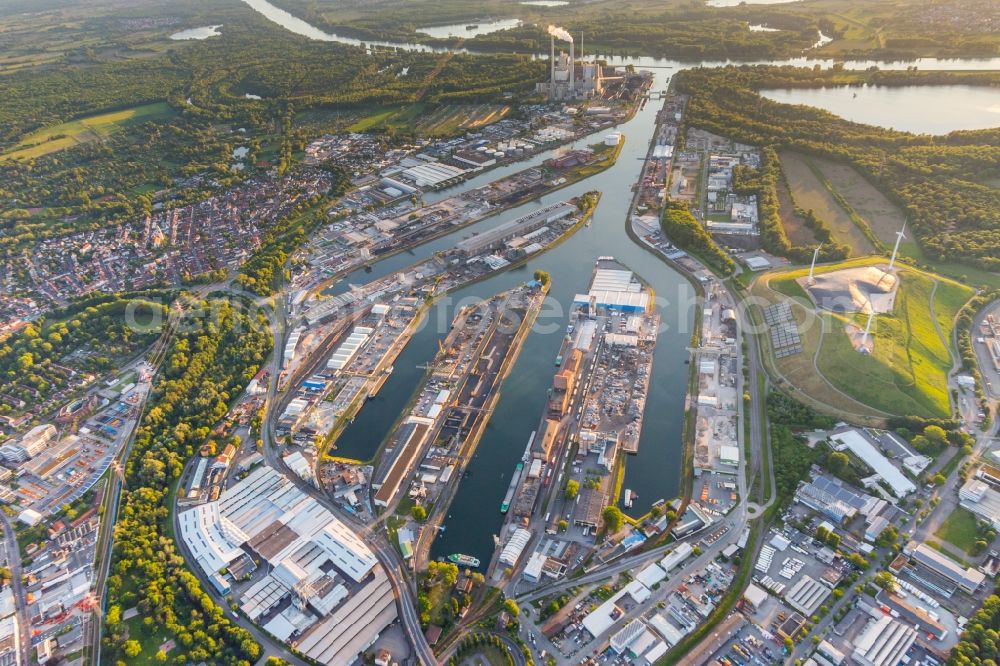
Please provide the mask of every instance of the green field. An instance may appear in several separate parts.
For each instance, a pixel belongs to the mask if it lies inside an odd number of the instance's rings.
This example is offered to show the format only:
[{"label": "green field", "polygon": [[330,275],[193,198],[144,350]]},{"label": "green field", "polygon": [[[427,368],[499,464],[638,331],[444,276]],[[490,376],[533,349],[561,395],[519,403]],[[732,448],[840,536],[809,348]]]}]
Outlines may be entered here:
[{"label": "green field", "polygon": [[941,525],[935,533],[936,536],[954,545],[967,553],[971,553],[974,547],[975,542],[980,538],[978,528],[978,520],[974,514],[962,507],[957,507]]},{"label": "green field", "polygon": [[804,211],[813,210],[817,216],[829,225],[835,241],[850,246],[852,256],[861,256],[873,253],[876,248],[864,231],[836,199],[817,174],[814,158],[793,151],[781,150],[780,155],[781,165],[787,181],[792,200]]},{"label": "green field", "polygon": [[346,129],[352,132],[362,132],[380,128],[430,137],[448,137],[456,135],[461,131],[475,129],[502,119],[509,113],[510,108],[504,105],[486,104],[473,105],[461,104],[446,104],[435,107],[423,102],[407,105],[395,105],[379,107],[359,118]]},{"label": "green field", "polygon": [[105,113],[92,115],[39,130],[26,136],[11,150],[0,155],[0,160],[17,159],[31,159],[62,150],[83,142],[99,140],[128,126],[144,122],[169,118],[176,113],[166,102],[157,102]]},{"label": "green field", "polygon": [[[887,250],[895,244],[896,232],[902,228],[906,217],[903,211],[855,169],[849,165],[813,156],[798,156],[826,179],[826,183],[852,210],[843,210],[843,206],[837,206],[849,220],[852,212],[860,217],[855,222],[855,226],[867,226]],[[907,239],[900,246],[900,255],[910,258],[932,271],[970,285],[1000,287],[1000,275],[962,264],[932,261],[925,256],[918,243],[912,240],[914,232],[911,228],[907,233]],[[794,240],[793,233],[798,233],[793,225],[785,224],[786,233]],[[785,223],[785,211],[782,209],[782,219]],[[814,240],[798,241],[805,244]],[[779,201],[782,196],[779,188]],[[838,203],[835,196],[833,203]]]},{"label": "green field", "polygon": [[[867,316],[855,313],[817,312],[796,279],[806,276],[808,269],[799,269],[766,275],[754,285],[754,294],[770,303],[790,299],[802,339],[804,352],[780,359],[770,358],[769,364],[783,380],[809,398],[814,406],[849,416],[917,415],[927,417],[948,417],[951,413],[947,377],[953,362],[950,339],[954,318],[961,307],[974,294],[972,289],[947,278],[910,268],[899,270],[900,284],[893,312],[877,316],[873,325],[874,351],[869,357],[856,351],[847,332],[848,324],[864,329]],[[848,267],[886,261],[881,258],[866,258],[817,268],[817,274]]]}]

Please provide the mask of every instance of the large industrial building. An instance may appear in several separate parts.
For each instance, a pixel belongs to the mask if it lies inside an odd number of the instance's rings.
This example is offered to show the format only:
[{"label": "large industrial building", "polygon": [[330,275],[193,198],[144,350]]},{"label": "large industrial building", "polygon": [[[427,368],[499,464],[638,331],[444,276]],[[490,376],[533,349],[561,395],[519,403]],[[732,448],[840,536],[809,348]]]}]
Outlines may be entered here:
[{"label": "large industrial building", "polygon": [[854,428],[850,428],[832,434],[830,438],[834,443],[834,448],[838,451],[848,450],[873,470],[878,477],[890,486],[894,495],[898,498],[903,498],[916,490],[915,484],[911,481],[880,452],[872,441],[865,433]]},{"label": "large industrial building", "polygon": [[284,641],[295,641],[300,652],[321,664],[352,664],[360,653],[372,645],[382,630],[398,617],[390,581],[372,551],[346,524],[272,468],[263,466],[223,493],[218,501],[206,503],[179,514],[180,535],[199,568],[220,592],[230,586],[218,573],[224,569],[248,570],[251,558],[266,565],[249,586],[235,594],[242,611],[271,634]]},{"label": "large industrial building", "polygon": [[22,436],[16,444],[6,444],[0,448],[0,457],[9,464],[19,464],[27,461],[37,455],[55,440],[57,430],[51,423],[34,427]]},{"label": "large industrial building", "polygon": [[859,515],[865,516],[867,523],[886,510],[888,501],[862,493],[846,485],[837,478],[823,474],[816,476],[812,481],[802,484],[797,491],[795,498],[796,501],[818,512],[839,524],[845,524]]},{"label": "large industrial building", "polygon": [[584,305],[589,307],[593,310],[609,309],[624,312],[643,312],[647,310],[649,305],[649,293],[630,270],[618,269],[596,269],[588,294],[577,294],[574,299],[574,305]]},{"label": "large industrial building", "polygon": [[922,543],[910,542],[903,551],[911,558],[912,567],[908,571],[912,577],[933,590],[950,597],[956,587],[970,594],[975,593],[985,580],[985,574],[971,567],[964,567],[936,550]]},{"label": "large industrial building", "polygon": [[498,248],[511,239],[534,231],[544,226],[572,215],[576,210],[575,206],[564,201],[543,207],[509,222],[504,223],[460,241],[456,245],[456,249],[465,256],[473,256],[489,250]]},{"label": "large industrial building", "polygon": [[906,659],[906,654],[913,645],[917,637],[915,629],[898,622],[888,615],[882,615],[881,617],[871,620],[863,633],[857,639],[854,644],[853,658],[854,662],[863,666],[897,666]]},{"label": "large industrial building", "polygon": [[587,99],[600,95],[603,91],[605,76],[602,65],[595,60],[591,61],[584,60],[582,44],[580,51],[578,64],[575,52],[575,43],[569,34],[564,32],[558,36],[568,42],[569,52],[556,52],[555,42],[556,36],[551,34],[550,45],[550,76],[547,82],[536,84],[537,92],[545,94],[552,100],[568,100]]},{"label": "large industrial building", "polygon": [[988,481],[991,477],[980,469],[975,478],[970,478],[959,491],[960,505],[973,513],[979,518],[986,521],[996,529],[1000,529],[1000,494]]}]

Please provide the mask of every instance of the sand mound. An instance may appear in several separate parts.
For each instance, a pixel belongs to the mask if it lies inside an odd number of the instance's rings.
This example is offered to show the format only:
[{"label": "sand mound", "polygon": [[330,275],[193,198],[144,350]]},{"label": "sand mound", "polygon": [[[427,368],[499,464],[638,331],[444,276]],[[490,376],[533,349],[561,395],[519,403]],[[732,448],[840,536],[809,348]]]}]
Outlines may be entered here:
[{"label": "sand mound", "polygon": [[819,308],[834,312],[856,312],[869,313],[873,308],[876,313],[891,312],[899,282],[895,275],[887,272],[883,266],[862,266],[864,267],[849,268],[817,275],[813,285],[807,285],[807,277],[796,280],[810,295]]}]

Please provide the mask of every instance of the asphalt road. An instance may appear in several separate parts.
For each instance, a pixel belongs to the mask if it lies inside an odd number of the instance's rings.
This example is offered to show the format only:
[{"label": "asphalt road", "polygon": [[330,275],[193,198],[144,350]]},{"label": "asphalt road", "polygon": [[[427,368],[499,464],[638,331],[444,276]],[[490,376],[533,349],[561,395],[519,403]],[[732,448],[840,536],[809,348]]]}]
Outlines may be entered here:
[{"label": "asphalt road", "polygon": [[3,526],[7,565],[11,572],[13,592],[19,631],[20,649],[20,659],[23,664],[33,663],[30,657],[31,647],[31,627],[26,596],[22,579],[21,558],[14,529],[7,515],[0,510],[0,521]]}]

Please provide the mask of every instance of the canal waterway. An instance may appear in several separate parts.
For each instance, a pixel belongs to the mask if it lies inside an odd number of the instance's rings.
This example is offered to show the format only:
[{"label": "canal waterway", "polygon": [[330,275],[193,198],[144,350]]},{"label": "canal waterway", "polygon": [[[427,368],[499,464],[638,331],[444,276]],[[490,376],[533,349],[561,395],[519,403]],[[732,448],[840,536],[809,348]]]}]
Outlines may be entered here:
[{"label": "canal waterway", "polygon": [[[676,496],[680,477],[682,422],[688,370],[686,349],[696,316],[693,289],[685,278],[629,239],[625,232],[626,216],[652,133],[659,104],[652,102],[621,126],[626,142],[617,163],[607,171],[479,223],[352,273],[330,291],[341,291],[351,284],[362,284],[405,267],[440,250],[451,248],[461,238],[524,214],[541,206],[596,190],[603,192],[591,226],[582,228],[561,245],[531,260],[527,265],[455,291],[432,307],[425,322],[396,361],[394,372],[375,399],[367,405],[339,439],[337,455],[371,459],[412,394],[424,371],[418,366],[432,359],[462,300],[486,298],[528,280],[536,268],[550,272],[553,281],[550,298],[504,386],[500,400],[444,522],[445,530],[434,543],[432,557],[460,551],[489,562],[502,521],[499,507],[516,464],[539,421],[555,369],[554,362],[567,323],[566,314],[575,294],[586,290],[596,257],[613,255],[654,287],[664,328],[658,341],[639,454],[628,458],[625,485],[639,495],[634,511],[640,513],[657,499]],[[320,30],[263,0],[243,0],[246,4],[292,32],[314,39],[360,45],[362,41],[344,38]],[[922,60],[906,63],[850,62],[848,68],[901,68],[915,64],[922,69],[1000,69],[1000,58],[977,60]],[[653,69],[655,75],[654,90],[665,89],[672,71],[693,64],[641,56],[640,58],[606,58],[610,64]],[[524,162],[491,171],[450,190],[426,195],[428,203],[545,160],[543,153]],[[833,64],[829,61],[803,58],[773,63],[788,65]],[[435,50],[418,44],[384,44],[393,47],[426,52]],[[700,63],[711,67],[726,63]]]},{"label": "canal waterway", "polygon": [[[408,400],[424,371],[416,367],[432,358],[457,308],[469,298],[485,298],[529,279],[536,268],[548,271],[552,277],[551,296],[503,389],[499,402],[445,521],[445,531],[436,539],[433,556],[462,551],[487,562],[493,550],[493,538],[501,526],[500,504],[512,473],[542,415],[573,297],[588,288],[595,259],[600,256],[613,255],[654,286],[661,307],[664,329],[658,342],[639,453],[627,459],[625,485],[640,496],[634,510],[640,513],[654,501],[678,494],[684,401],[687,379],[686,350],[695,316],[694,290],[683,276],[631,241],[625,233],[625,218],[653,129],[659,104],[651,103],[618,128],[625,134],[625,144],[616,164],[603,173],[510,210],[474,227],[477,231],[512,219],[542,206],[599,189],[603,193],[590,227],[583,227],[562,244],[530,261],[528,265],[458,290],[432,308],[425,323],[396,362],[394,374],[339,439],[337,455],[370,459]],[[448,247],[473,232],[469,227],[349,275],[338,287],[374,280]],[[666,87],[668,73],[659,70],[654,88]]]}]

